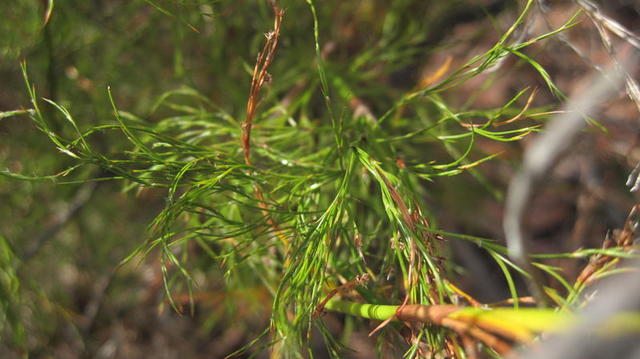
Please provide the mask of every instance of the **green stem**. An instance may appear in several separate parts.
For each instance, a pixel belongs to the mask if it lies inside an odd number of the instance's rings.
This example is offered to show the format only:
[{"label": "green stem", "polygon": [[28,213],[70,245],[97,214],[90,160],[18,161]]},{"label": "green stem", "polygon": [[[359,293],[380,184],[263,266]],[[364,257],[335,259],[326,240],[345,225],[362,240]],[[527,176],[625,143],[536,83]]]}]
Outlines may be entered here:
[{"label": "green stem", "polygon": [[379,305],[353,302],[331,299],[325,304],[325,309],[331,310],[355,316],[383,321],[393,316],[399,306],[391,305]]}]

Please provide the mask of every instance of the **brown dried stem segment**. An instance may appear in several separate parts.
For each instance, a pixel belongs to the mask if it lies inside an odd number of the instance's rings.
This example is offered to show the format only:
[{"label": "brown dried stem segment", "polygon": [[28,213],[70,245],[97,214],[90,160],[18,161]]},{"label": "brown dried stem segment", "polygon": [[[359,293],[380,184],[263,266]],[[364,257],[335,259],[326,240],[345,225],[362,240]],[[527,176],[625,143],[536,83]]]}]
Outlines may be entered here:
[{"label": "brown dried stem segment", "polygon": [[[401,306],[381,305],[377,305],[358,303],[336,300],[331,300],[326,303],[327,309],[377,320],[386,320],[393,318],[405,322],[432,324],[441,326],[452,330],[460,336],[466,336],[477,340],[492,348],[501,355],[506,355],[512,351],[512,345],[495,334],[490,331],[492,328],[481,328],[475,320],[468,320],[465,317],[453,318],[452,315],[466,308],[453,305],[407,305]],[[507,337],[509,340],[518,341],[519,338],[514,336]],[[501,332],[500,335],[505,334]]]},{"label": "brown dried stem segment", "polygon": [[[267,39],[263,48],[259,53],[254,67],[246,111],[246,119],[242,126],[242,147],[244,155],[245,164],[251,167],[251,132],[257,109],[261,103],[260,96],[261,91],[264,85],[270,81],[271,77],[267,70],[272,62],[278,42],[284,10],[278,8],[274,0],[268,0],[274,12],[274,29],[265,35]],[[267,207],[262,190],[257,184],[254,191],[263,214],[267,217],[267,221],[283,244],[288,248],[288,242],[285,236],[279,229],[275,221],[270,217],[266,211]]]},{"label": "brown dried stem segment", "polygon": [[495,350],[502,355],[509,353],[511,350],[511,346],[494,335],[470,323],[457,319],[450,318],[449,315],[460,310],[461,307],[450,305],[436,305],[432,306],[416,305],[407,305],[402,310],[397,313],[397,318],[402,321],[415,322],[430,323],[442,326],[451,329],[460,335],[469,336],[481,341]]},{"label": "brown dried stem segment", "polygon": [[269,82],[271,78],[267,70],[273,60],[279,37],[282,19],[284,11],[277,7],[274,0],[268,2],[270,2],[275,15],[274,24],[274,29],[266,34],[266,42],[261,52],[259,53],[254,67],[246,112],[246,120],[242,126],[242,143],[245,161],[246,165],[251,165],[251,157],[250,153],[251,145],[251,131],[256,111],[260,103],[260,92],[265,83]]}]

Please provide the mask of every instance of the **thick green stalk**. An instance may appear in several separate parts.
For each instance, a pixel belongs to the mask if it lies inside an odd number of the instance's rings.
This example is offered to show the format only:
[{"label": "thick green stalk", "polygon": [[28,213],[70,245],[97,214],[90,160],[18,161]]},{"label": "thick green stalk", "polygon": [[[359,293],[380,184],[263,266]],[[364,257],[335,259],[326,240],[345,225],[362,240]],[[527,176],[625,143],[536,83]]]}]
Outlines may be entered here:
[{"label": "thick green stalk", "polygon": [[380,320],[382,321],[387,319],[394,315],[399,306],[391,305],[378,305],[363,303],[359,303],[333,299],[326,302],[325,309],[331,310],[355,316],[371,319]]}]

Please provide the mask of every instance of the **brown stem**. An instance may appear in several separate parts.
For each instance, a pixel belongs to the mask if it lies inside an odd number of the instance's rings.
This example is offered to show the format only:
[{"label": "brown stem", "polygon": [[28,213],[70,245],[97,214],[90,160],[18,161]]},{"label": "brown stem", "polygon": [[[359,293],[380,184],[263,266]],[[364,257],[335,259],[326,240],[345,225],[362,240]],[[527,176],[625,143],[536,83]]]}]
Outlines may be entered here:
[{"label": "brown stem", "polygon": [[284,12],[282,9],[278,8],[274,1],[269,1],[275,14],[274,23],[274,29],[265,35],[267,40],[262,50],[257,57],[253,72],[246,113],[246,119],[242,126],[242,144],[245,162],[247,165],[251,165],[250,153],[251,143],[250,145],[251,131],[254,117],[257,109],[260,104],[260,92],[265,83],[269,82],[271,78],[267,71],[273,59],[278,42],[280,31],[280,27]]},{"label": "brown stem", "polygon": [[431,306],[419,305],[408,305],[396,313],[397,318],[402,321],[414,322],[431,323],[451,329],[460,335],[468,335],[486,344],[502,355],[506,354],[512,351],[512,346],[500,339],[496,336],[478,327],[471,323],[447,317],[452,313],[460,310],[460,306],[450,305],[435,305]]},{"label": "brown stem", "polygon": [[[260,97],[260,93],[264,85],[270,81],[271,77],[267,70],[273,60],[279,37],[282,19],[284,11],[277,6],[274,0],[268,0],[275,14],[273,30],[264,35],[267,39],[262,50],[259,53],[254,67],[246,111],[246,119],[242,126],[242,147],[244,156],[245,164],[249,166],[252,164],[251,159],[251,132],[256,111],[261,102]],[[272,218],[268,217],[263,192],[257,183],[254,190],[259,206],[262,210],[263,215],[267,216],[267,222],[275,231],[278,238],[288,247],[288,242],[283,234],[278,228],[276,223]]]}]

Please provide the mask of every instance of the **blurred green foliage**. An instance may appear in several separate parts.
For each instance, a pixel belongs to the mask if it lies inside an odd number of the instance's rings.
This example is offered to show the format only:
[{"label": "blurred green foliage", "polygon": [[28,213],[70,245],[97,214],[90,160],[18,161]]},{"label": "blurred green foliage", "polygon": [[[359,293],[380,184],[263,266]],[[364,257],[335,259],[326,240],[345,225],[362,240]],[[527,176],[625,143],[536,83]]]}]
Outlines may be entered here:
[{"label": "blurred green foliage", "polygon": [[3,2],[0,6],[0,13],[2,13],[2,21],[0,24],[0,31],[3,35],[0,39],[0,56],[7,59],[16,58],[26,49],[33,45],[38,38],[39,33],[42,27],[42,19],[38,2],[34,1],[16,1],[14,2]]},{"label": "blurred green foliage", "polygon": [[[474,100],[503,75],[518,67],[500,67],[504,58],[519,56],[518,68],[555,92],[555,84],[533,56],[522,55],[544,38],[524,44],[512,40],[527,17],[512,2],[412,1],[277,2],[286,11],[278,47],[252,135],[253,167],[243,163],[241,133],[255,58],[274,22],[268,1],[75,0],[50,2],[21,1],[0,4],[0,75],[7,79],[0,91],[0,112],[0,128],[0,269],[0,319],[4,319],[0,354],[41,357],[94,356],[115,342],[120,357],[136,355],[136,345],[147,355],[172,348],[184,356],[215,352],[212,345],[235,329],[237,338],[219,357],[262,337],[247,349],[260,353],[261,345],[274,347],[280,355],[295,357],[314,351],[340,357],[348,340],[335,340],[335,333],[310,315],[329,288],[365,272],[373,276],[375,285],[359,291],[369,302],[401,302],[406,294],[419,303],[451,302],[456,295],[443,281],[458,272],[445,243],[432,236],[443,216],[436,213],[447,206],[462,214],[481,198],[501,199],[504,183],[477,169],[515,142],[538,130],[553,102],[527,107],[527,79],[514,80],[514,88],[499,105],[474,107]],[[439,66],[425,67],[431,58],[456,46],[483,40],[479,53],[457,55],[455,64],[432,82],[425,81]],[[505,275],[504,294],[519,295],[502,247],[489,240],[464,237],[490,253]],[[419,330],[417,341],[399,349],[417,354],[420,339],[435,348],[449,336],[444,330]],[[164,345],[137,342],[136,335],[116,337],[122,327],[168,338]],[[387,343],[402,342],[398,328],[390,327],[377,340],[380,354]],[[523,113],[540,115],[497,130],[492,124]],[[481,83],[461,99],[455,88],[478,76]],[[474,24],[455,41],[445,41],[454,25]],[[177,311],[193,314],[190,320],[162,309],[170,302]],[[312,350],[312,339],[320,332],[326,343]],[[45,7],[53,5],[50,21],[45,23]],[[500,159],[508,171],[513,164]]]}]

